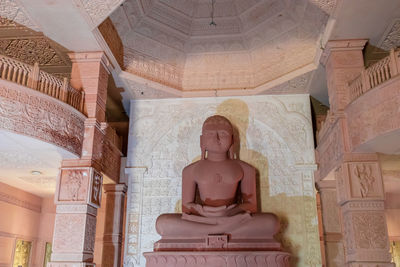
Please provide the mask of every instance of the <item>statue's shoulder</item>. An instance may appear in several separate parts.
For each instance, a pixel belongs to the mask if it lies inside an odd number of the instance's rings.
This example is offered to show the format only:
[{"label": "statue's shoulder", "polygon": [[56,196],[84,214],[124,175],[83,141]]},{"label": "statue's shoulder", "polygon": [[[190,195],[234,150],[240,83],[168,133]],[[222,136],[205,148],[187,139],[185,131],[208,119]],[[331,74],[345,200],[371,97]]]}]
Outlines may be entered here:
[{"label": "statue's shoulder", "polygon": [[243,171],[248,172],[250,172],[255,171],[255,167],[254,167],[251,165],[241,160],[237,159],[233,160],[238,163],[242,167]]},{"label": "statue's shoulder", "polygon": [[193,171],[197,165],[198,165],[200,161],[196,161],[196,162],[190,164],[185,167],[184,168],[182,172],[183,174],[187,173],[188,174],[193,173]]}]

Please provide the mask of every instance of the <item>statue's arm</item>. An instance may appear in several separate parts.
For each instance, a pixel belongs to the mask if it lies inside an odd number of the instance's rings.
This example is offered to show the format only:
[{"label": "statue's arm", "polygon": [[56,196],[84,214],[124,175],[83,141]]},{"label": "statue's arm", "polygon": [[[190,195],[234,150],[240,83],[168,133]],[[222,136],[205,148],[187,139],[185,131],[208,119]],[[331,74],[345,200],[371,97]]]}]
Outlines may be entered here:
[{"label": "statue's arm", "polygon": [[182,173],[182,211],[183,213],[192,214],[198,214],[198,213],[195,208],[197,204],[194,203],[195,199],[196,189],[196,184],[193,173],[193,165],[188,165],[190,166],[185,167]]},{"label": "statue's arm", "polygon": [[245,211],[252,213],[256,213],[257,211],[257,201],[256,178],[256,169],[252,166],[242,162],[242,166],[244,174],[243,178],[241,182],[241,192],[243,203],[239,205],[240,208]]}]

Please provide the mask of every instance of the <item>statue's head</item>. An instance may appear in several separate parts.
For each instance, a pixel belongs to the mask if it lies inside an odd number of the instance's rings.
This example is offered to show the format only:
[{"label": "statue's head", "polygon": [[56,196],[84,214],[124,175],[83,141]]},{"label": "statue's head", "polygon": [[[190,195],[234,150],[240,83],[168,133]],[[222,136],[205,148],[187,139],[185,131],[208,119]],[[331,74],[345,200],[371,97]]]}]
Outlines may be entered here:
[{"label": "statue's head", "polygon": [[206,155],[206,151],[210,152],[221,153],[228,153],[229,158],[234,159],[233,150],[233,129],[232,125],[228,119],[222,116],[218,115],[214,115],[206,119],[203,125],[202,130],[202,134],[200,138],[200,144],[202,152],[202,159],[205,159]]}]

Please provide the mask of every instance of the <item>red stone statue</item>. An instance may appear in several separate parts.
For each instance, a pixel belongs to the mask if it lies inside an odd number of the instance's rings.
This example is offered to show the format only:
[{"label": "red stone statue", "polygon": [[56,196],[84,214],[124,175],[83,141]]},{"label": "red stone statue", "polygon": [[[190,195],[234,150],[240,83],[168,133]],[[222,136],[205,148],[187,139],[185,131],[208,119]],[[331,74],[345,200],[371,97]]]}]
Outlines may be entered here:
[{"label": "red stone statue", "polygon": [[157,232],[163,237],[155,245],[155,251],[186,250],[280,250],[282,245],[273,238],[279,229],[279,222],[277,216],[271,213],[257,213],[256,178],[256,171],[254,167],[238,159],[234,159],[233,146],[233,129],[231,123],[225,117],[216,115],[208,118],[203,125],[200,143],[202,155],[200,160],[184,168],[182,176],[182,214],[163,214],[158,217],[156,225]]}]

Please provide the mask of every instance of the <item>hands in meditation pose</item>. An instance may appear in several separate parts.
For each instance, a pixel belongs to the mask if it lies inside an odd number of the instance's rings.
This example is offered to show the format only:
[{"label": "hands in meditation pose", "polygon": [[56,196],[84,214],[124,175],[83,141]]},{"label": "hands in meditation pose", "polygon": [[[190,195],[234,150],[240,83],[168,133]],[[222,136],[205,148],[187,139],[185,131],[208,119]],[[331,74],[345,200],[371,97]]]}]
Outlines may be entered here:
[{"label": "hands in meditation pose", "polygon": [[[159,245],[165,242],[172,243],[177,240],[203,239],[210,235],[226,235],[231,240],[243,240],[243,248],[254,248],[249,244],[262,243],[255,248],[269,250],[280,248],[280,244],[274,240],[274,235],[279,231],[279,221],[273,213],[257,213],[256,178],[256,171],[254,167],[240,160],[233,157],[233,129],[231,123],[225,117],[216,115],[208,118],[203,125],[200,141],[202,156],[200,160],[184,168],[182,176],[182,214],[163,214],[158,217],[156,225],[157,232],[162,236]],[[158,246],[161,251],[162,246]]]}]

